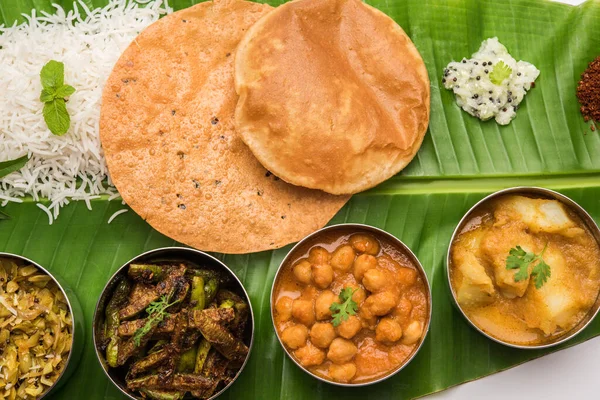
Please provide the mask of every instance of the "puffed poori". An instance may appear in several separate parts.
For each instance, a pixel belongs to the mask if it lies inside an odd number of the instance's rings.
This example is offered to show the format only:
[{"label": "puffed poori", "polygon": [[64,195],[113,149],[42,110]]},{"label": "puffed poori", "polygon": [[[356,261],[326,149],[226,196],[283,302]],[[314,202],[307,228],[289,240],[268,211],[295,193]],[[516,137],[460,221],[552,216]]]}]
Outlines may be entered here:
[{"label": "puffed poori", "polygon": [[290,183],[336,194],[355,193],[372,187],[396,174],[410,162],[422,143],[429,122],[430,96],[429,80],[423,60],[409,37],[389,16],[359,0],[297,0],[282,5],[260,19],[242,39],[236,53],[235,70],[236,91],[240,95],[235,114],[236,130],[262,164],[280,178]]},{"label": "puffed poori", "polygon": [[100,126],[101,139],[112,180],[127,204],[157,230],[178,241],[203,250],[227,253],[244,253],[277,248],[299,239],[326,224],[347,200],[349,196],[336,196],[287,184],[264,169],[235,132],[233,119],[237,97],[234,89],[233,62],[235,50],[243,34],[261,17],[271,10],[270,6],[251,2],[218,0],[200,4],[164,17],[142,32],[119,59],[104,89]]}]

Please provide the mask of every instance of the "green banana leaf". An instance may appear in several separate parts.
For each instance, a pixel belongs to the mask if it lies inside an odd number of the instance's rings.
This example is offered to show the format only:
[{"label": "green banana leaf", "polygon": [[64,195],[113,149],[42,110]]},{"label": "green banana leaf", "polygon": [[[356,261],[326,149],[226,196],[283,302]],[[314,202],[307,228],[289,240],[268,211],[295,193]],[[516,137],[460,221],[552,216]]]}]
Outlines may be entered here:
[{"label": "green banana leaf", "polygon": [[[276,251],[234,256],[217,255],[242,279],[250,295],[256,318],[256,339],[251,359],[239,380],[222,397],[236,399],[414,398],[500,371],[545,354],[552,350],[524,351],[503,347],[475,332],[451,305],[443,264],[451,233],[465,211],[483,196],[500,188],[521,185],[537,185],[557,189],[581,204],[600,223],[600,137],[585,124],[578,111],[575,89],[580,74],[600,50],[600,1],[590,0],[577,8],[541,0],[375,0],[369,2],[394,18],[409,34],[425,59],[432,83],[431,127],[417,157],[403,173],[370,191],[353,197],[330,223],[359,222],[381,227],[402,239],[417,254],[428,274],[433,292],[433,318],[429,334],[419,354],[405,370],[382,383],[366,388],[343,389],[315,381],[285,356],[272,330],[269,305],[269,292],[276,269],[291,246]],[[0,251],[22,254],[64,277],[77,292],[89,328],[97,299],[108,277],[127,260],[146,250],[177,244],[155,231],[131,211],[107,225],[108,217],[122,207],[119,202],[93,201],[93,212],[77,201],[62,210],[60,218],[50,227],[46,215],[29,200],[22,204],[10,204],[3,210],[13,218],[0,222]],[[533,62],[542,72],[535,88],[529,93],[516,118],[507,128],[492,122],[482,123],[458,109],[450,92],[440,88],[441,72],[448,61],[472,54],[483,39],[497,35],[517,59]],[[83,393],[91,400],[124,398],[101,373],[88,329],[84,354],[78,371],[53,398],[60,399],[81,398]],[[19,13],[29,13],[32,8],[52,12],[51,0],[0,0],[0,23],[10,24],[23,21]],[[600,334],[600,319],[596,319],[584,332],[561,347],[573,345]],[[194,0],[170,0],[175,10],[192,5]],[[106,0],[83,0],[88,7],[106,5]],[[54,0],[68,9],[73,7],[71,0]]]}]

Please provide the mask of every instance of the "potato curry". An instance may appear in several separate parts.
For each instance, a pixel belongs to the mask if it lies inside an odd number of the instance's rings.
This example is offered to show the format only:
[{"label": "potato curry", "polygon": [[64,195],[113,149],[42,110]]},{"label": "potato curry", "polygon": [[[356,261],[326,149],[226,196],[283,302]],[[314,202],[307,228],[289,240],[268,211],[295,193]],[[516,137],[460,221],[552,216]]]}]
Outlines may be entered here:
[{"label": "potato curry", "polygon": [[382,239],[363,233],[345,234],[339,231],[325,233],[298,250],[290,262],[282,267],[275,284],[273,294],[273,317],[277,332],[283,344],[296,361],[311,372],[325,379],[343,383],[364,383],[386,376],[405,363],[418,347],[427,328],[429,314],[428,287],[423,278],[409,257],[399,249]]},{"label": "potato curry", "polygon": [[488,334],[502,341],[520,345],[539,345],[554,342],[582,321],[596,301],[600,286],[600,250],[597,242],[584,222],[561,201],[512,195],[505,195],[486,203],[472,215],[452,244],[450,270],[452,289],[459,305],[471,322]]}]

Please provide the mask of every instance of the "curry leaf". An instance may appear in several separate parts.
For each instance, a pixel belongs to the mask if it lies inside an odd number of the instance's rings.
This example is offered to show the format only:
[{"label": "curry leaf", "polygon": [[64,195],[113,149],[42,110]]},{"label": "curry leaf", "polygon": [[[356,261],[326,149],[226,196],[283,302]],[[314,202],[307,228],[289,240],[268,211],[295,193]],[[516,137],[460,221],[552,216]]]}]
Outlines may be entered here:
[{"label": "curry leaf", "polygon": [[25,155],[16,159],[0,162],[0,178],[1,178],[9,174],[22,168],[26,164],[29,158]]}]

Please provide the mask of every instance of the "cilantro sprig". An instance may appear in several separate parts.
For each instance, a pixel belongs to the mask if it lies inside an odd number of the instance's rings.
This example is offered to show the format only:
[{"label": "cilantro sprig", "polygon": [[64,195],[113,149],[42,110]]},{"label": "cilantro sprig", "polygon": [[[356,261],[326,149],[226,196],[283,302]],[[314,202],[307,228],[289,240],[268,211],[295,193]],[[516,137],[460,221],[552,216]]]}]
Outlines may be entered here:
[{"label": "cilantro sprig", "polygon": [[143,338],[146,335],[157,325],[164,320],[167,314],[166,309],[178,302],[178,299],[171,303],[169,303],[169,296],[164,295],[158,300],[150,303],[146,309],[148,316],[145,325],[135,331],[133,338],[134,343],[136,347],[140,345]]},{"label": "cilantro sprig", "polygon": [[492,71],[489,76],[492,83],[496,85],[501,85],[504,80],[510,77],[512,73],[512,68],[502,61],[498,61],[500,62],[496,63]]},{"label": "cilantro sprig", "polygon": [[61,136],[67,132],[70,126],[70,117],[66,108],[66,99],[77,90],[73,87],[64,83],[64,63],[53,60],[50,60],[42,69],[40,73],[40,77],[42,85],[42,90],[40,96],[40,101],[44,103],[43,113],[44,119],[49,129],[54,135]]},{"label": "cilantro sprig", "polygon": [[354,289],[350,287],[346,287],[341,291],[339,295],[340,303],[332,303],[330,307],[330,311],[332,312],[332,323],[334,327],[339,326],[343,321],[348,320],[350,315],[355,315],[358,309],[358,306],[356,302],[352,300],[352,296],[354,292],[359,289]]},{"label": "cilantro sprig", "polygon": [[[509,254],[506,260],[506,269],[510,270],[514,269],[518,269],[518,271],[514,276],[515,283],[525,280],[530,276],[533,278],[536,289],[540,289],[547,281],[551,276],[551,267],[542,259],[549,243],[546,243],[545,247],[539,255],[530,252],[526,252],[520,245],[510,249]],[[534,263],[536,263],[531,270],[529,273],[529,267]]]}]

